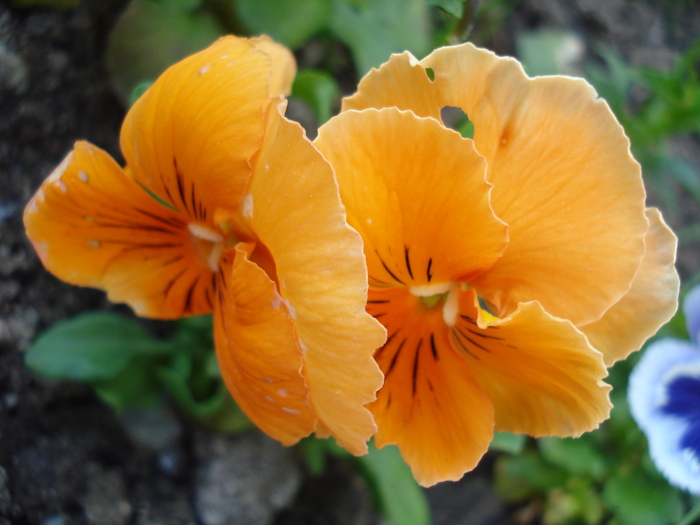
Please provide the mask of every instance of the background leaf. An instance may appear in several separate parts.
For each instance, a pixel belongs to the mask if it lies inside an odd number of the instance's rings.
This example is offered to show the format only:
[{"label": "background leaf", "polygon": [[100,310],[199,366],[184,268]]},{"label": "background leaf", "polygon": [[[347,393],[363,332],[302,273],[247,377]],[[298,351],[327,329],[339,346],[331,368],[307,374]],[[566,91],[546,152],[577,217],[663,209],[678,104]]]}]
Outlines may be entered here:
[{"label": "background leaf", "polygon": [[253,35],[264,33],[276,40],[294,49],[300,46],[327,25],[331,11],[330,0],[236,0],[233,5],[237,17]]},{"label": "background leaf", "polygon": [[393,445],[386,446],[378,450],[372,443],[369,448],[368,455],[356,458],[373,488],[380,507],[390,525],[426,525],[430,523],[429,507],[423,491],[413,478],[411,471],[402,458],[398,448]]},{"label": "background leaf", "polygon": [[373,67],[377,67],[388,60],[392,53],[400,53],[407,50],[422,59],[428,52],[430,44],[427,5],[424,0],[369,0],[359,3],[351,3],[346,0],[333,0],[330,26],[332,31],[351,49],[355,62],[358,76],[362,76]]},{"label": "background leaf", "polygon": [[26,364],[33,371],[54,379],[89,381],[112,379],[122,372],[134,357],[140,355],[165,355],[173,349],[167,342],[156,340],[137,322],[112,312],[91,312],[57,323],[43,334],[33,343],[26,356]]}]

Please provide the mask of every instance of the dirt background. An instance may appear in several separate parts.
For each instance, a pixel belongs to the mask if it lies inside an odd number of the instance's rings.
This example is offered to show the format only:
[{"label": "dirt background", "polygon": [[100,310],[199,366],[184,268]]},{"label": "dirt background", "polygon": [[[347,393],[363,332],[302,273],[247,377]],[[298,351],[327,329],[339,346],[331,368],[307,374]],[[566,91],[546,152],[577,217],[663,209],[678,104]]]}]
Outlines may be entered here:
[{"label": "dirt background", "polygon": [[[99,525],[154,524],[359,525],[380,523],[367,488],[346,462],[332,461],[322,478],[310,477],[293,449],[285,449],[255,431],[233,438],[203,431],[164,408],[117,417],[84,385],[46,381],[25,370],[22,353],[35,335],[56,321],[89,309],[112,308],[101,292],[64,285],[44,271],[22,231],[21,210],[33,192],[78,139],[88,139],[119,158],[118,131],[125,110],[111,90],[103,58],[109,31],[128,1],[124,0],[89,0],[68,12],[13,8],[7,0],[0,0],[0,525]],[[700,14],[696,1],[658,2],[611,0],[529,0],[520,2],[491,43],[499,53],[515,54],[514,34],[519,30],[546,27],[567,28],[582,35],[589,51],[600,42],[610,44],[630,62],[668,70],[678,52],[687,49],[700,35]],[[435,525],[537,523],[537,517],[515,513],[496,498],[489,485],[490,456],[481,466],[458,483],[444,483],[427,491]],[[683,277],[691,276],[699,268],[700,248],[697,244],[682,245],[678,264]],[[682,197],[683,206],[671,215],[674,228],[696,223],[700,215],[694,202]],[[700,155],[696,136],[679,142],[681,153],[696,160]]]}]

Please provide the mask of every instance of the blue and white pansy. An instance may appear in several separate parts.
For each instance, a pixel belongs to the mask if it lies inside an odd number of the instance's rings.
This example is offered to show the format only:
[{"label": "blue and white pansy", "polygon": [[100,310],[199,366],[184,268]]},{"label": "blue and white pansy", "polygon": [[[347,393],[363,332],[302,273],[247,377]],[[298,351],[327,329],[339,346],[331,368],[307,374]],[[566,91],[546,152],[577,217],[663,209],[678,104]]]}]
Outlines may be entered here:
[{"label": "blue and white pansy", "polygon": [[700,300],[700,285],[689,292],[683,304],[683,308],[691,341],[664,338],[650,345],[630,376],[628,395],[632,415],[648,438],[651,457],[659,471],[674,485],[696,495],[700,495]]}]

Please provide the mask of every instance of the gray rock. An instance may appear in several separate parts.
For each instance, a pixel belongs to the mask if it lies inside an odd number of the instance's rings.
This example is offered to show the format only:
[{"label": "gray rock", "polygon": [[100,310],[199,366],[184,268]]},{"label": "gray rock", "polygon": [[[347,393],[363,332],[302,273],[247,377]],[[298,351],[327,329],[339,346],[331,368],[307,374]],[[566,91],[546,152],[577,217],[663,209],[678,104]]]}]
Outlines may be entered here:
[{"label": "gray rock", "polygon": [[134,444],[156,452],[160,452],[174,445],[180,438],[182,434],[182,426],[170,407],[163,405],[149,407],[132,407],[127,409],[121,418],[126,431]]},{"label": "gray rock", "polygon": [[272,522],[275,512],[287,506],[297,493],[301,482],[301,473],[291,451],[258,431],[252,431],[235,437],[199,434],[196,438],[195,447],[199,462],[196,474],[195,491],[195,510],[203,525],[267,525]]},{"label": "gray rock", "polygon": [[116,470],[107,470],[95,463],[88,465],[87,491],[80,501],[86,516],[90,525],[124,525],[129,522],[132,512],[132,507],[127,498],[125,484],[122,474]]},{"label": "gray rock", "polygon": [[7,473],[3,467],[0,467],[0,513],[7,513],[9,510],[11,502],[11,498],[8,486],[8,477]]},{"label": "gray rock", "polygon": [[28,84],[27,66],[25,64],[20,55],[10,50],[0,41],[0,87],[14,91],[18,94],[22,94],[26,91]]}]

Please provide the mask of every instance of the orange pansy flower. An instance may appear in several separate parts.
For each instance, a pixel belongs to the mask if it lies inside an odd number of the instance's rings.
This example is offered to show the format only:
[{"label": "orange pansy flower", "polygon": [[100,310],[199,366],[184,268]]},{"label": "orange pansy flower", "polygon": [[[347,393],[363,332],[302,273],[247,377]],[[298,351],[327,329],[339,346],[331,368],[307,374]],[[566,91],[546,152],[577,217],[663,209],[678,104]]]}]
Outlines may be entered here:
[{"label": "orange pansy flower", "polygon": [[[356,94],[344,100],[342,113],[323,126],[315,143],[335,169],[350,224],[362,234],[369,270],[369,312],[388,328],[388,341],[375,355],[386,380],[371,408],[378,425],[377,445],[397,444],[421,485],[457,479],[477,464],[496,430],[540,436],[575,436],[597,427],[610,411],[606,367],[640,347],[676,311],[679,280],[674,268],[676,240],[656,209],[647,209],[639,164],[630,156],[628,139],[608,107],[584,80],[561,77],[528,78],[518,62],[466,44],[438,49],[420,62],[408,53],[397,55],[362,79]],[[461,108],[474,125],[474,140],[465,139],[442,123],[441,110],[446,107]]]},{"label": "orange pansy flower", "polygon": [[127,165],[122,169],[105,151],[81,141],[39,189],[24,211],[26,231],[47,269],[69,283],[106,289],[110,300],[128,303],[139,315],[163,319],[214,312],[215,345],[224,381],[242,409],[262,430],[285,444],[292,444],[315,430],[333,435],[352,453],[361,454],[376,428],[366,404],[373,400],[383,378],[371,354],[385,339],[385,329],[366,312],[367,276],[360,235],[348,226],[330,165],[306,138],[300,126],[284,118],[284,93],[289,91],[296,68],[291,52],[265,37],[249,39],[227,37],[168,69],[128,112],[121,133],[121,146]]}]

